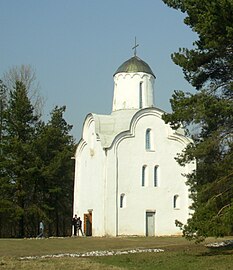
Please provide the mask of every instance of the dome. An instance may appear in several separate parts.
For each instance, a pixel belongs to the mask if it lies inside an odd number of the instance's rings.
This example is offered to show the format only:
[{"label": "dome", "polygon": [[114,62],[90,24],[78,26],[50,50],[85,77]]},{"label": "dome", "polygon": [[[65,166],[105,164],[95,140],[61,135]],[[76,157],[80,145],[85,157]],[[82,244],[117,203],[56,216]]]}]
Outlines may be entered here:
[{"label": "dome", "polygon": [[133,56],[133,57],[123,63],[117,70],[114,74],[114,76],[118,73],[124,72],[129,73],[142,72],[150,74],[155,77],[155,76],[151,69],[149,65],[138,57],[137,56]]}]

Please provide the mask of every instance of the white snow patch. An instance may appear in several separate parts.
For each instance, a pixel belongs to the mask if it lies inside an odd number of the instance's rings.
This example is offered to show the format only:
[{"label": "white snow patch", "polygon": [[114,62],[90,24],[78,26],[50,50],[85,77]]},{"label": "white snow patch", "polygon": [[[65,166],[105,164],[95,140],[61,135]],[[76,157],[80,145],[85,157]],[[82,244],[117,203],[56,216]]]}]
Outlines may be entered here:
[{"label": "white snow patch", "polygon": [[210,247],[210,248],[214,247],[215,248],[220,247],[224,247],[228,246],[233,245],[233,240],[224,240],[226,241],[211,243],[206,245],[206,247]]},{"label": "white snow patch", "polygon": [[52,258],[71,257],[83,257],[102,256],[110,256],[128,254],[140,253],[153,252],[157,253],[160,252],[164,252],[164,250],[162,249],[133,249],[131,250],[113,251],[102,250],[104,251],[93,251],[82,253],[68,253],[60,254],[48,255],[36,256],[32,256],[20,257],[21,260],[28,260],[39,259]]}]

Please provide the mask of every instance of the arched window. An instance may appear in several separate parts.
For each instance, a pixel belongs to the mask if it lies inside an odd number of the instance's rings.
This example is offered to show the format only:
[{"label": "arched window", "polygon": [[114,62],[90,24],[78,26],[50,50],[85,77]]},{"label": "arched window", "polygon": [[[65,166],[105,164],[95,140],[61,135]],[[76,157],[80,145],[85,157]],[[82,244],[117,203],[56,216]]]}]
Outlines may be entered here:
[{"label": "arched window", "polygon": [[175,194],[177,195],[174,195],[173,200],[173,208],[175,209],[179,209],[180,207],[180,199],[179,195]]},{"label": "arched window", "polygon": [[149,127],[146,131],[145,138],[145,146],[146,150],[154,150],[153,140],[152,131]]},{"label": "arched window", "polygon": [[157,164],[154,168],[154,187],[157,187],[158,185],[158,168]]},{"label": "arched window", "polygon": [[141,183],[142,187],[143,187],[147,186],[148,182],[148,178],[147,167],[145,164],[142,168],[142,176]]},{"label": "arched window", "polygon": [[120,208],[122,208],[126,207],[126,201],[125,194],[121,194],[120,197]]},{"label": "arched window", "polygon": [[151,129],[147,129],[146,132],[146,142],[145,140],[146,146],[146,150],[150,150],[151,148]]}]

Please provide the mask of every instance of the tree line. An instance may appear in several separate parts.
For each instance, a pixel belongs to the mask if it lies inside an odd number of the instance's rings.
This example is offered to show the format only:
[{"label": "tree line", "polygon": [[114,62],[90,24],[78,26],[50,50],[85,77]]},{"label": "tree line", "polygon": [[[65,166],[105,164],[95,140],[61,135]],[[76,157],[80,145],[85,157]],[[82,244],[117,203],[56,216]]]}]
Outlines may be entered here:
[{"label": "tree line", "polygon": [[187,147],[183,153],[177,159],[181,166],[196,159],[197,169],[191,174],[187,175],[187,183],[190,188],[191,196],[193,200],[192,208],[194,212],[186,225],[176,221],[177,225],[181,228],[185,237],[199,241],[209,236],[216,236],[233,235],[233,0],[162,0],[169,6],[182,12],[185,16],[184,23],[190,27],[198,36],[193,49],[181,48],[171,56],[174,63],[182,68],[185,78],[195,89],[195,93],[188,93],[182,90],[176,90],[171,99],[172,113],[164,115],[164,120],[174,128],[178,128],[181,125],[185,127],[186,131],[193,139],[193,143]]},{"label": "tree line", "polygon": [[[182,68],[185,78],[195,89],[195,93],[188,93],[183,90],[175,90],[171,100],[172,112],[164,115],[163,119],[175,129],[182,125],[194,141],[176,158],[181,166],[195,160],[197,165],[196,171],[187,175],[187,184],[190,189],[193,213],[186,224],[176,221],[177,226],[181,228],[186,238],[200,241],[209,236],[216,236],[233,235],[233,0],[162,0],[168,6],[178,10],[185,14],[184,23],[197,33],[198,38],[194,43],[194,49],[181,48],[171,56],[174,63]],[[38,108],[38,98],[32,106],[32,101],[29,97],[29,89],[33,78],[29,76],[22,76],[25,72],[19,73],[13,69],[6,84],[0,80],[0,220],[0,237],[22,237],[35,236],[38,232],[39,221],[43,219],[47,228],[48,235],[70,235],[72,209],[73,177],[74,165],[71,160],[74,150],[74,138],[70,135],[71,127],[63,118],[65,107],[56,107],[52,110],[50,120],[46,123],[42,122]]]},{"label": "tree line", "polygon": [[38,109],[38,97],[33,104],[33,99],[29,97],[32,91],[28,82],[32,82],[34,73],[27,69],[27,72],[23,71],[23,67],[15,70],[15,77],[8,71],[11,80],[0,80],[0,190],[0,237],[35,237],[38,233],[39,222],[43,220],[45,227],[45,231],[48,236],[65,236],[71,234],[72,201],[73,193],[73,179],[74,163],[71,157],[73,156],[75,143],[73,138],[70,134],[72,126],[67,123],[64,118],[65,106],[60,107],[56,106],[52,111],[49,119],[47,123],[43,121]]}]

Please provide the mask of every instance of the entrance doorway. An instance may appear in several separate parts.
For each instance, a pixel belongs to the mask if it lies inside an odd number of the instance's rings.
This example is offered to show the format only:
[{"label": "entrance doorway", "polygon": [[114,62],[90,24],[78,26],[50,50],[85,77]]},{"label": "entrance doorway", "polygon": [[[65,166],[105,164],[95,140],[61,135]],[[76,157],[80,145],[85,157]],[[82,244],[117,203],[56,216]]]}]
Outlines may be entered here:
[{"label": "entrance doorway", "polygon": [[92,236],[92,212],[91,212],[84,214],[84,232],[86,236]]},{"label": "entrance doorway", "polygon": [[147,213],[146,211],[146,236],[155,236],[155,212],[148,211]]}]

